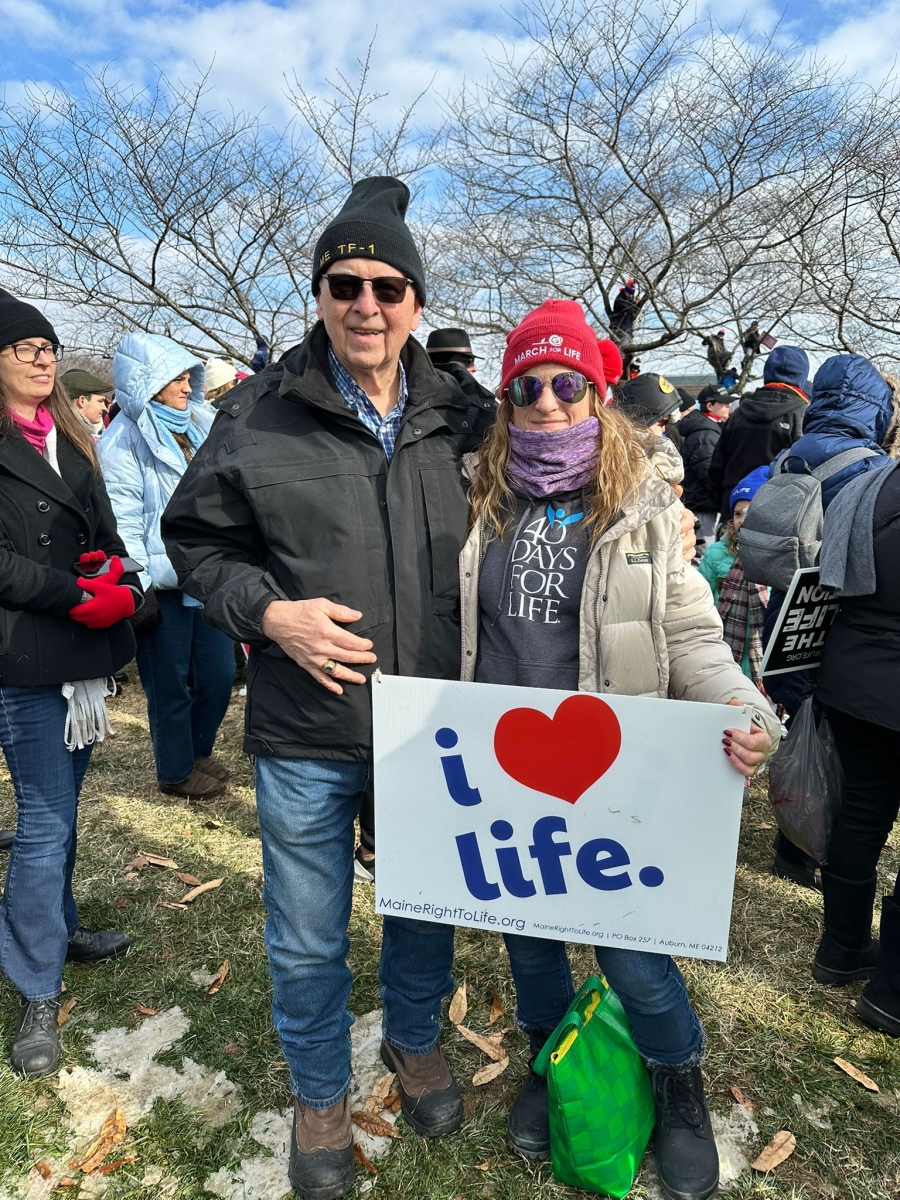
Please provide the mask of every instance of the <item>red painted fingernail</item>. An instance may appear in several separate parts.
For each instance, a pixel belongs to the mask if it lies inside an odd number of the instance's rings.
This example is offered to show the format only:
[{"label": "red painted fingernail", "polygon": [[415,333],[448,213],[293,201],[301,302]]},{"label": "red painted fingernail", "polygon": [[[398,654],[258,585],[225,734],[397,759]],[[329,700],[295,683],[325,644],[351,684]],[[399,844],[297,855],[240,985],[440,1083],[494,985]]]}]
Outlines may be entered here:
[{"label": "red painted fingernail", "polygon": [[724,747],[724,752],[730,759],[731,755],[731,752],[729,747]]}]

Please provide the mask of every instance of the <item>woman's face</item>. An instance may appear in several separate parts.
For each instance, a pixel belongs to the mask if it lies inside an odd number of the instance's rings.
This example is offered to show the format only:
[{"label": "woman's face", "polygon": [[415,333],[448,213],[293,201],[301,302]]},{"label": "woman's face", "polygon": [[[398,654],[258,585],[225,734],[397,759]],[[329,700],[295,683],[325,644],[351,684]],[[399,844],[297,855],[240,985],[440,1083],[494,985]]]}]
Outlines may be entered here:
[{"label": "woman's face", "polygon": [[168,407],[182,411],[187,410],[191,388],[189,371],[185,371],[163,388],[155,398],[159,402]]},{"label": "woman's face", "polygon": [[557,363],[544,363],[529,368],[521,374],[538,378],[543,382],[544,387],[536,403],[526,408],[520,408],[512,405],[512,420],[515,427],[529,430],[558,431],[582,422],[594,415],[592,407],[593,388],[590,384],[584,398],[574,403],[567,403],[558,399],[550,385],[554,376],[566,372],[566,367]]},{"label": "woman's face", "polygon": [[52,343],[45,338],[36,337],[25,339],[18,343],[20,355],[28,361],[19,361],[11,344],[0,349],[0,385],[5,395],[13,406],[35,407],[49,396],[54,384],[57,364],[52,349]]}]

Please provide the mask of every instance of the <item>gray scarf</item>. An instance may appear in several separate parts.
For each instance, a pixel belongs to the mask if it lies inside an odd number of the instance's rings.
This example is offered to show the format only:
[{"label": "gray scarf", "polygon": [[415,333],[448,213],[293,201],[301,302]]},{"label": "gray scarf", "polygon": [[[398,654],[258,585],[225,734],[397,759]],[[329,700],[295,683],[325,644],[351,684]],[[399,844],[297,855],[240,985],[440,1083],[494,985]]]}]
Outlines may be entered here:
[{"label": "gray scarf", "polygon": [[879,492],[893,469],[900,465],[892,459],[870,460],[873,466],[843,488],[829,506],[825,515],[820,560],[820,583],[846,597],[871,595],[877,590],[874,551],[874,512]]}]

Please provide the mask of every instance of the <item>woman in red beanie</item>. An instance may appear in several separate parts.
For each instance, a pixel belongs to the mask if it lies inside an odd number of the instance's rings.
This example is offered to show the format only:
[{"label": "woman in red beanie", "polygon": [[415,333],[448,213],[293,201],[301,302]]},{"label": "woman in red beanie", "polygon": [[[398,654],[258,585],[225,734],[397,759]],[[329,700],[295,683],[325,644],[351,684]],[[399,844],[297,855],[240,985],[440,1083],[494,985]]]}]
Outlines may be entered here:
[{"label": "woman in red beanie", "polygon": [[30,1078],[50,1074],[59,1066],[58,1000],[65,961],[94,962],[124,954],[131,943],[123,933],[90,931],[81,926],[72,890],[76,853],[78,796],[94,743],[109,731],[104,704],[108,678],[132,658],[135,643],[128,621],[141,597],[135,575],[125,574],[124,551],[99,472],[92,439],[55,375],[63,350],[49,321],[35,308],[0,290],[0,741],[16,796],[17,824],[0,911],[0,969],[20,992],[20,1012],[10,1057],[14,1070]]},{"label": "woman in red beanie", "polygon": [[[507,338],[497,421],[470,465],[474,526],[461,555],[463,678],[480,682],[750,705],[755,721],[751,732],[726,731],[726,753],[736,769],[748,777],[771,753],[779,727],[773,711],[732,660],[705,581],[683,562],[678,503],[674,491],[650,470],[641,434],[622,412],[604,406],[605,382],[599,347],[578,303],[550,299],[527,316]],[[651,1074],[656,1107],[656,1148],[661,1182],[667,1194],[685,1200],[712,1196],[718,1181],[718,1162],[700,1072],[706,1041],[677,966],[668,955],[597,946],[596,960],[626,1009],[635,1041]],[[529,1034],[534,1057],[564,1014],[575,992],[564,942],[504,934],[517,991],[517,1022]],[[531,1071],[509,1114],[510,1147],[531,1159],[549,1158],[550,1142],[546,1082]]]}]

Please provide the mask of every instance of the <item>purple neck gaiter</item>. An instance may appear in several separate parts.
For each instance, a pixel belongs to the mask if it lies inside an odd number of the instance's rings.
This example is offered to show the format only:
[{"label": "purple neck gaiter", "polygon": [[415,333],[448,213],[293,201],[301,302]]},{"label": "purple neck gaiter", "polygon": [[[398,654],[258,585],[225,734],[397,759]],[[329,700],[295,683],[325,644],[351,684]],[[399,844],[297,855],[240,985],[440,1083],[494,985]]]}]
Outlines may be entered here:
[{"label": "purple neck gaiter", "polygon": [[599,421],[595,416],[560,430],[548,431],[521,429],[509,423],[510,454],[506,469],[508,483],[515,493],[533,498],[547,498],[562,492],[573,491],[585,486],[596,476],[599,447]]}]

